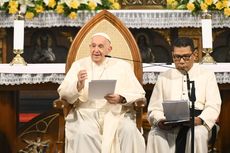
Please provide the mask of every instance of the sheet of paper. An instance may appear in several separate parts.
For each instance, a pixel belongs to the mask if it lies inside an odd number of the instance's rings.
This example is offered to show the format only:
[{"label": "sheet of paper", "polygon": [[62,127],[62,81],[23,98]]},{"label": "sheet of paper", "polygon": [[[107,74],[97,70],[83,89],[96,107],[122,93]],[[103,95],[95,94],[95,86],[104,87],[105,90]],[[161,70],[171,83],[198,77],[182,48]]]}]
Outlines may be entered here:
[{"label": "sheet of paper", "polygon": [[175,101],[164,101],[163,104],[164,114],[166,118],[168,124],[169,123],[176,123],[188,121],[190,120],[190,115],[189,102],[184,100],[177,100]]},{"label": "sheet of paper", "polygon": [[89,99],[104,99],[104,96],[110,93],[114,93],[116,84],[116,80],[91,80],[93,81],[89,82],[89,87],[88,91],[89,95]]}]

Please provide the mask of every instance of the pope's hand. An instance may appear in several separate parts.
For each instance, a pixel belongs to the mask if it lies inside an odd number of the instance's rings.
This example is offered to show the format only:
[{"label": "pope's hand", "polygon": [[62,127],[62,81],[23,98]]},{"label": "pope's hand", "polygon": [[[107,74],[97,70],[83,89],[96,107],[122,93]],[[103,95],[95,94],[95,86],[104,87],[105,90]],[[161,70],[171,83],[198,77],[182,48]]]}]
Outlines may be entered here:
[{"label": "pope's hand", "polygon": [[86,70],[80,70],[78,74],[78,78],[77,87],[78,91],[81,91],[84,87],[85,81],[88,77],[87,72]]},{"label": "pope's hand", "polygon": [[120,103],[121,97],[119,94],[107,94],[104,98],[110,103],[112,104],[116,104]]}]

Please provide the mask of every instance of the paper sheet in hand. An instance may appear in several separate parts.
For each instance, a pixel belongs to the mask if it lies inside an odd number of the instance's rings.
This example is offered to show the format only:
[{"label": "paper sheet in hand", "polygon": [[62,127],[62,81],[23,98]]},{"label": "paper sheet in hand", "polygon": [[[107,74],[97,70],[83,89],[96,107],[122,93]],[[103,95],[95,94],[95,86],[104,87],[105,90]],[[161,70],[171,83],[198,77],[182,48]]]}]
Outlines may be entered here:
[{"label": "paper sheet in hand", "polygon": [[188,121],[190,120],[190,115],[189,102],[184,100],[179,100],[177,101],[164,101],[163,104],[164,115],[165,115],[167,122],[166,120],[165,124],[174,123],[178,123]]},{"label": "paper sheet in hand", "polygon": [[114,93],[116,84],[116,80],[91,80],[93,81],[89,82],[89,90],[88,88],[89,95],[89,99],[104,99],[104,96],[110,93]]}]

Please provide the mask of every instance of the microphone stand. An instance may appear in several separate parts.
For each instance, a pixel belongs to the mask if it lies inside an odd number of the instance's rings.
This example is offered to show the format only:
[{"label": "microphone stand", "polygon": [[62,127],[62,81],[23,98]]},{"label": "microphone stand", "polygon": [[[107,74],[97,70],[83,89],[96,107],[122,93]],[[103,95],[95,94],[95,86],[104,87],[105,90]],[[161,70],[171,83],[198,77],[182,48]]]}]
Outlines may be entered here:
[{"label": "microphone stand", "polygon": [[[138,60],[134,60],[120,57],[108,55],[105,55],[105,57],[110,58],[120,59],[128,61],[137,62],[138,63],[142,63],[142,62]],[[143,67],[145,68],[155,66],[163,67],[170,68],[171,68],[175,69],[176,68],[168,65],[169,64],[163,65],[165,64],[161,64],[149,63],[151,64]]]},{"label": "microphone stand", "polygon": [[130,59],[122,58],[123,57],[118,57],[107,55],[105,55],[105,57],[112,58],[120,59],[134,62],[143,63],[140,61]]},{"label": "microphone stand", "polygon": [[[195,83],[194,81],[190,81],[189,76],[187,71],[186,70],[187,81],[187,85],[189,100],[190,100],[192,104],[190,112],[191,118],[191,123],[192,121],[191,126],[191,153],[194,153],[194,131],[195,133],[194,128],[195,125],[194,124],[195,104],[196,99],[195,90]],[[190,92],[190,84],[192,84],[191,93]]]}]

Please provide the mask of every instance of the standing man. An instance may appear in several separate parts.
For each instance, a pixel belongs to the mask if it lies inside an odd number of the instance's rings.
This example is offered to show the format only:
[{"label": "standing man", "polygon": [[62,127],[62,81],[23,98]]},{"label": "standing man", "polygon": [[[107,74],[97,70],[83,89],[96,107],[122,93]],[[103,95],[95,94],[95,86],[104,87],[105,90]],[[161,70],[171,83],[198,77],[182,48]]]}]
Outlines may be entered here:
[{"label": "standing man", "polygon": [[[214,125],[218,117],[220,112],[221,102],[219,91],[214,73],[207,70],[203,68],[198,64],[194,63],[195,56],[194,53],[195,51],[193,41],[192,39],[186,37],[182,37],[175,40],[172,49],[173,49],[172,54],[173,60],[175,64],[176,69],[171,69],[159,75],[158,79],[153,90],[153,91],[148,108],[148,118],[152,128],[149,134],[148,139],[147,153],[176,153],[180,152],[185,153],[189,153],[191,150],[191,133],[187,125],[180,125],[172,124],[168,125],[164,124],[165,120],[162,104],[165,100],[189,100],[188,96],[187,83],[187,79],[186,74],[187,72],[191,80],[195,82],[195,92],[196,96],[195,107],[195,113],[194,124],[195,134],[194,149],[195,153],[208,153],[208,136],[210,131]],[[189,132],[182,133],[187,128]]]},{"label": "standing man", "polygon": [[[83,58],[73,63],[64,80],[58,89],[59,94],[61,99],[65,99],[67,102],[76,106],[69,114],[66,119],[66,125],[65,129],[66,133],[66,137],[65,152],[68,153],[145,153],[145,144],[143,136],[136,127],[135,118],[135,113],[133,106],[134,101],[140,98],[145,98],[145,92],[136,78],[131,65],[124,61],[118,59],[106,58],[105,55],[108,55],[112,50],[111,40],[107,34],[103,33],[97,33],[92,36],[91,42],[89,46],[90,50],[90,57]],[[115,90],[116,92],[105,95],[104,99],[89,99],[88,92],[89,82],[92,80],[117,80]]]}]

